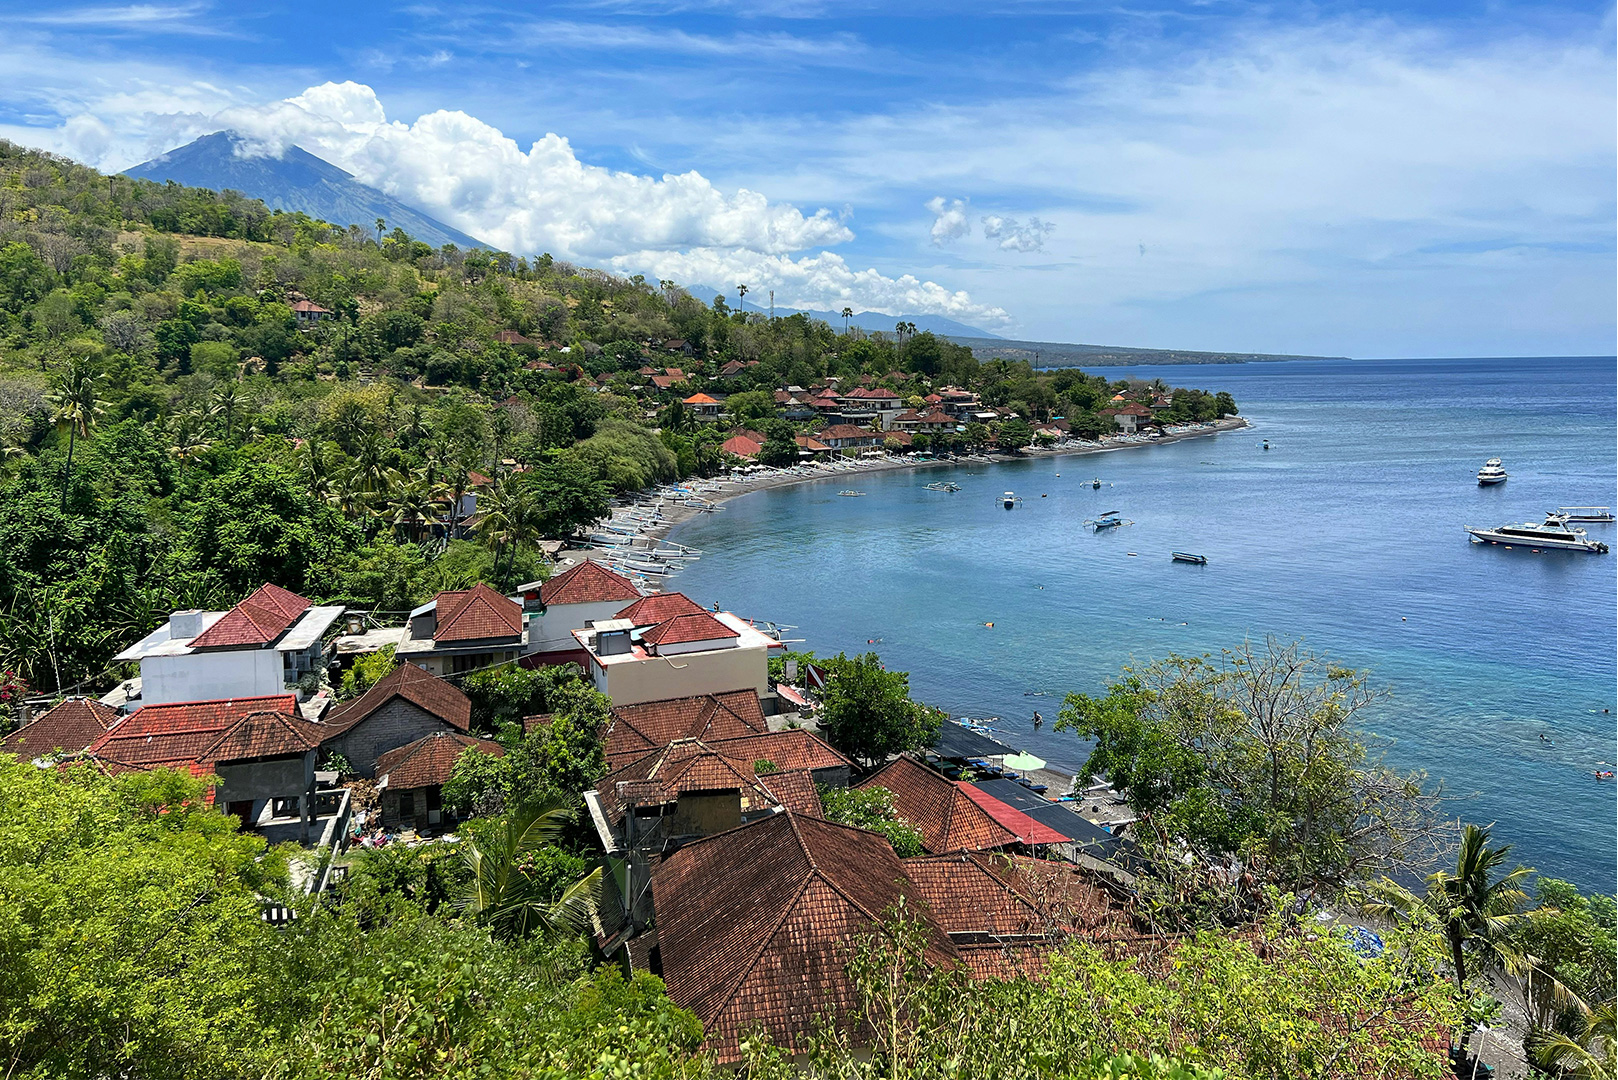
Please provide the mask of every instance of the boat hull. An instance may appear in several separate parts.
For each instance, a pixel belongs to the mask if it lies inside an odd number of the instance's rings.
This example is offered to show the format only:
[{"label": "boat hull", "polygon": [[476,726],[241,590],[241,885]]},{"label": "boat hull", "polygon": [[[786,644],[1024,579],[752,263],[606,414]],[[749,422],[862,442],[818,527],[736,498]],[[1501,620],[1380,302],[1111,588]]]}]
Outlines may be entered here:
[{"label": "boat hull", "polygon": [[1466,530],[1476,542],[1514,547],[1522,547],[1531,549],[1576,551],[1590,553],[1606,553],[1609,547],[1604,543],[1581,538],[1539,537],[1510,536],[1501,534],[1493,530],[1467,528]]},{"label": "boat hull", "polygon": [[1497,485],[1503,483],[1509,478],[1505,475],[1497,476],[1484,476],[1480,475],[1478,478],[1478,486],[1483,487]]}]

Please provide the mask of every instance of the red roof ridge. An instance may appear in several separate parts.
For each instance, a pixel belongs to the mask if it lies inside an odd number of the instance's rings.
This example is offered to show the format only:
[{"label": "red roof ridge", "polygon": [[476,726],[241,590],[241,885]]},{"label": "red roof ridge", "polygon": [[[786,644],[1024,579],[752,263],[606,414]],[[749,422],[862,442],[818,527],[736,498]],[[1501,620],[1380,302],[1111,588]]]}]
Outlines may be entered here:
[{"label": "red roof ridge", "polygon": [[[507,636],[507,634],[483,632],[491,628],[486,623],[469,618],[474,614],[474,606],[491,617],[510,634],[519,634],[523,631],[520,606],[482,582],[459,595],[459,603],[453,603],[450,613],[439,612],[433,635],[435,641],[471,640]],[[466,619],[466,626],[459,625]]]},{"label": "red roof ridge", "polygon": [[[677,644],[740,637],[739,633],[718,620],[707,612],[691,612],[673,616],[657,624],[642,634],[642,641],[655,645],[666,644]],[[711,632],[716,628],[718,633]]]},{"label": "red roof ridge", "polygon": [[[544,583],[540,590],[540,601],[546,605],[559,604],[605,602],[621,599],[640,599],[641,593],[628,579],[593,560],[586,559]],[[575,599],[573,593],[588,594]],[[611,591],[618,595],[605,595]]]}]

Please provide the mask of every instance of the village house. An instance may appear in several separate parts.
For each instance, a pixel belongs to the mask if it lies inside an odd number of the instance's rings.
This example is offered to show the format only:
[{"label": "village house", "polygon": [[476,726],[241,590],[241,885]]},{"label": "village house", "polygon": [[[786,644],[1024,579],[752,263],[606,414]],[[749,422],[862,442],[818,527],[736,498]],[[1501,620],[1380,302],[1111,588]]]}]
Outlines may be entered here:
[{"label": "village house", "polygon": [[757,693],[749,689],[613,706],[611,719],[602,735],[609,769],[621,768],[683,737],[713,742],[767,733],[769,729]]},{"label": "village house", "polygon": [[954,782],[910,758],[901,755],[856,785],[860,789],[884,788],[893,794],[896,811],[919,831],[924,850],[934,854],[953,851],[976,851],[1064,843],[1068,838],[976,789],[972,784]]},{"label": "village house", "polygon": [[763,448],[763,442],[754,439],[746,435],[732,435],[721,444],[720,449],[725,453],[748,459],[755,458]]},{"label": "village house", "polygon": [[577,662],[582,665],[587,661],[571,631],[592,626],[595,621],[614,618],[624,605],[640,599],[640,592],[628,579],[591,560],[585,560],[545,582],[521,586],[523,616],[526,620],[525,657],[542,657],[544,663]]},{"label": "village house", "polygon": [[528,650],[522,605],[481,583],[470,590],[439,593],[433,600],[413,610],[395,651],[395,658],[435,675],[454,674],[512,661]]},{"label": "village house", "polygon": [[723,406],[719,400],[705,393],[697,393],[683,399],[683,403],[688,411],[701,420],[710,421],[717,421]]},{"label": "village house", "polygon": [[834,450],[860,449],[880,446],[884,440],[881,433],[847,424],[829,426],[817,433],[815,437],[822,443]]},{"label": "village house", "polygon": [[1152,421],[1152,415],[1149,409],[1137,403],[1130,403],[1120,407],[1100,410],[1097,415],[1104,418],[1111,418],[1118,429],[1127,434],[1133,434]]},{"label": "village house", "polygon": [[328,309],[304,299],[297,299],[290,305],[298,327],[305,327],[312,326],[323,320],[330,318],[335,314]]},{"label": "village house", "polygon": [[341,605],[315,606],[301,596],[267,583],[226,612],[177,611],[165,624],[113,657],[115,661],[137,663],[140,671],[139,699],[130,706],[280,693],[325,666],[323,636],[345,610]]},{"label": "village house", "polygon": [[587,656],[586,672],[599,690],[619,705],[750,688],[769,700],[768,651],[784,646],[729,612],[707,612],[679,593],[644,597],[611,619],[572,632]]},{"label": "village house", "polygon": [[469,748],[494,757],[503,757],[506,749],[498,743],[455,731],[437,731],[379,756],[375,763],[376,789],[379,795],[381,823],[386,828],[407,828],[422,832],[441,827],[453,821],[453,815],[446,813],[442,805],[442,786],[448,782],[461,755]]},{"label": "village house", "polygon": [[322,742],[327,752],[345,758],[356,777],[369,778],[377,775],[379,762],[387,753],[434,734],[464,734],[470,729],[471,701],[452,684],[406,663],[396,668],[358,698],[334,710],[320,726],[323,732]]},{"label": "village house", "polygon": [[956,430],[958,425],[956,420],[940,410],[933,409],[925,412],[914,410],[907,410],[896,415],[893,419],[892,427],[897,430],[932,433]]},{"label": "village house", "polygon": [[125,717],[121,711],[89,698],[68,698],[42,713],[0,741],[0,753],[16,755],[22,761],[36,760],[59,751],[68,754],[83,752]]},{"label": "village house", "polygon": [[806,435],[797,435],[794,440],[800,449],[800,457],[828,455],[834,452],[829,446],[812,436]]}]

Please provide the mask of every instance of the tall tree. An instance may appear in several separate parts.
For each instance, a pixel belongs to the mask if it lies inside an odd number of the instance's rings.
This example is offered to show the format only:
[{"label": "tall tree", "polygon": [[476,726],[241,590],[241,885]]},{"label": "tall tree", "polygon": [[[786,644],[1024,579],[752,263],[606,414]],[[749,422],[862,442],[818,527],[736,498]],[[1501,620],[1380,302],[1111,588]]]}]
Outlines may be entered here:
[{"label": "tall tree", "polygon": [[69,445],[62,482],[62,507],[66,508],[74,447],[78,437],[88,435],[107,404],[98,397],[98,383],[101,376],[87,357],[74,357],[53,381],[53,388],[48,398],[52,408],[52,417],[56,424],[67,429],[69,437]]},{"label": "tall tree", "polygon": [[928,746],[942,723],[942,713],[911,699],[907,673],[885,670],[875,652],[849,659],[844,654],[825,662],[830,678],[822,700],[821,726],[829,742],[865,768],[871,768],[895,754]]}]

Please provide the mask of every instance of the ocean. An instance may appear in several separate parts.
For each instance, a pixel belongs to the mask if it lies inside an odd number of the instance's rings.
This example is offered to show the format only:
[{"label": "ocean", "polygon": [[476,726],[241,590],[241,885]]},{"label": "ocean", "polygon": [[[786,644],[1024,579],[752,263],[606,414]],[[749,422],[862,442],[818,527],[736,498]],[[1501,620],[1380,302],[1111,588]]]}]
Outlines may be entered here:
[{"label": "ocean", "polygon": [[[1274,634],[1369,673],[1391,695],[1362,717],[1390,764],[1441,780],[1459,818],[1495,826],[1518,860],[1591,889],[1614,890],[1618,842],[1618,787],[1593,775],[1617,760],[1614,704],[1618,632],[1618,557],[1473,545],[1462,527],[1536,520],[1561,505],[1618,505],[1618,381],[1613,358],[1531,359],[1314,361],[1102,369],[1110,377],[1137,377],[1231,393],[1253,426],[1240,432],[1096,454],[834,478],[746,495],[678,527],[670,538],[705,553],[666,586],[749,617],[795,626],[786,636],[819,653],[877,651],[889,667],[909,671],[913,695],[959,716],[990,719],[1003,741],[1076,772],[1090,749],[1084,739],[1051,730],[1065,693],[1101,694],[1126,663],[1208,652]],[[1493,456],[1503,457],[1510,481],[1479,489],[1475,471]],[[1112,509],[1133,524],[1098,534],[1081,522]],[[1173,549],[1206,554],[1206,567],[1170,562]],[[1583,526],[1618,549],[1618,526]],[[944,479],[962,485],[954,495],[923,487]],[[1024,501],[1008,513],[998,499],[1010,489]],[[867,496],[838,497],[851,484]]]}]

